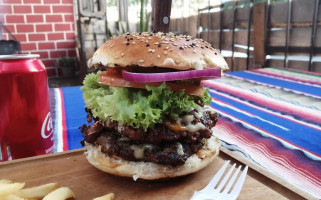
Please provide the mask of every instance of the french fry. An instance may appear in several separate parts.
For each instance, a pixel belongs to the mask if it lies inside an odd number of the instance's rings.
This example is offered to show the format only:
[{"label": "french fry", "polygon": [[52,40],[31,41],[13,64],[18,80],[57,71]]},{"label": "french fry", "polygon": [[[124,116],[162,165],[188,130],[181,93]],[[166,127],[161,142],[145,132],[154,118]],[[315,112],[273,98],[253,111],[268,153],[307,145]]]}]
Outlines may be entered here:
[{"label": "french fry", "polygon": [[28,199],[38,199],[42,198],[51,192],[60,187],[58,183],[47,183],[49,184],[45,184],[38,186],[29,188],[25,188],[20,190],[16,193],[17,196]]},{"label": "french fry", "polygon": [[0,181],[0,185],[4,184],[8,184],[12,183],[12,181],[7,179],[1,179]]},{"label": "french fry", "polygon": [[6,200],[25,200],[25,198],[20,197],[14,194],[10,194],[8,195],[3,199]]},{"label": "french fry", "polygon": [[24,187],[25,183],[9,183],[5,184],[1,184],[0,187],[0,199],[2,199],[6,196],[10,194],[15,193]]},{"label": "french fry", "polygon": [[92,199],[95,200],[113,200],[114,198],[114,194],[113,193],[109,193],[109,194],[99,197]]},{"label": "french fry", "polygon": [[44,197],[43,200],[63,200],[73,197],[75,197],[74,193],[72,192],[70,188],[66,187],[61,187],[51,192]]}]

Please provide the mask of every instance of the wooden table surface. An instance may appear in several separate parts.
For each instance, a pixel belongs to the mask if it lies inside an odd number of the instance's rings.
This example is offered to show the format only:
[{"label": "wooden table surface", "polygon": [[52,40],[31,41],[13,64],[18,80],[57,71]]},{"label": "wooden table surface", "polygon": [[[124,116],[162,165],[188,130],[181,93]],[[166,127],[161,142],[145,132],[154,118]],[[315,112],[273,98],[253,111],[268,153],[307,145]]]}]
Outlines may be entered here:
[{"label": "wooden table surface", "polygon": [[[197,173],[174,179],[159,181],[134,181],[131,179],[122,178],[104,173],[89,164],[86,159],[82,149],[61,153],[34,157],[12,161],[0,163],[0,179],[6,178],[18,182],[26,182],[26,187],[30,187],[51,182],[57,182],[62,186],[66,186],[72,189],[76,196],[75,200],[88,200],[108,193],[113,192],[116,200],[120,199],[155,200],[169,199],[182,200],[189,199],[195,190],[199,190],[204,187],[223,164],[225,160],[230,160],[234,163],[240,163],[222,151],[218,158],[207,167]],[[265,200],[278,199],[276,200],[289,199],[294,199],[298,200],[304,198],[285,187],[250,168],[249,169],[245,183],[238,199],[243,200],[254,199]]]}]

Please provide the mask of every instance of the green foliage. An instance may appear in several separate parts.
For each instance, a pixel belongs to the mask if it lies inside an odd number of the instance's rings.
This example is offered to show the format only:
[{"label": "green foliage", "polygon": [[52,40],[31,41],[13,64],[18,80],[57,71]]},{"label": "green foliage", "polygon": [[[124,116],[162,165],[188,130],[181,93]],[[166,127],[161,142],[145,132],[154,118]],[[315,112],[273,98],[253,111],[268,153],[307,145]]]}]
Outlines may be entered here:
[{"label": "green foliage", "polygon": [[60,59],[59,57],[58,63],[60,67],[64,67],[67,68],[69,67],[74,68],[76,64],[76,62],[74,58],[66,57],[61,57]]},{"label": "green foliage", "polygon": [[122,88],[106,86],[99,84],[98,80],[100,72],[96,74],[91,74],[87,75],[84,81],[84,86],[81,88],[83,92],[83,96],[87,107],[91,109],[94,116],[104,120],[109,119],[118,121],[121,125],[126,124],[138,128],[142,128],[146,130],[147,128],[152,127],[157,123],[163,123],[164,119],[168,119],[170,117],[176,117],[183,112],[189,112],[196,106],[196,102],[200,101],[209,104],[211,100],[210,96],[206,94],[201,98],[185,94],[184,91],[174,92],[164,83],[158,87],[153,87],[147,86],[146,90],[131,88]]}]

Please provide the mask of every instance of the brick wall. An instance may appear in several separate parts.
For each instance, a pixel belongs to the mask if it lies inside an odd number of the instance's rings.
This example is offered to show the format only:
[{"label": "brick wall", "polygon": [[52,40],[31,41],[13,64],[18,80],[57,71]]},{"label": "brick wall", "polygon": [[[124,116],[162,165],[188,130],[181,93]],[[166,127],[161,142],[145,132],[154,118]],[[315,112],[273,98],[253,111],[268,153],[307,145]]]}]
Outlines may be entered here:
[{"label": "brick wall", "polygon": [[[22,53],[27,53],[40,54],[41,59],[46,66],[48,71],[48,76],[51,77],[59,76],[60,72],[59,68],[56,68],[56,63],[59,58],[63,56],[76,57],[76,45],[75,32],[74,11],[73,0],[0,0],[0,19],[3,23],[17,39],[21,42]],[[4,39],[8,39],[8,35],[3,33]]]}]

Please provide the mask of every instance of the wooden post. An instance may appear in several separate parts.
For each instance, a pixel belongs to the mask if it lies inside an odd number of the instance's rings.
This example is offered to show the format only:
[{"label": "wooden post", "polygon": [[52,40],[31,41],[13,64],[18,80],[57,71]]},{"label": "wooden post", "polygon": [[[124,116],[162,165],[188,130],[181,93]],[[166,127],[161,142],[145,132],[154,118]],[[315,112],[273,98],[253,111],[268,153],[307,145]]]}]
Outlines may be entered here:
[{"label": "wooden post", "polygon": [[153,32],[162,32],[166,33],[169,32],[170,17],[171,11],[171,6],[172,0],[153,0],[152,3],[152,28]]},{"label": "wooden post", "polygon": [[254,58],[254,62],[255,68],[260,68],[264,66],[265,60],[265,29],[265,15],[266,17],[265,11],[266,13],[265,7],[265,3],[257,3],[259,4],[254,4],[253,9],[253,19],[254,37],[253,35],[254,43],[254,53],[253,51]]}]

